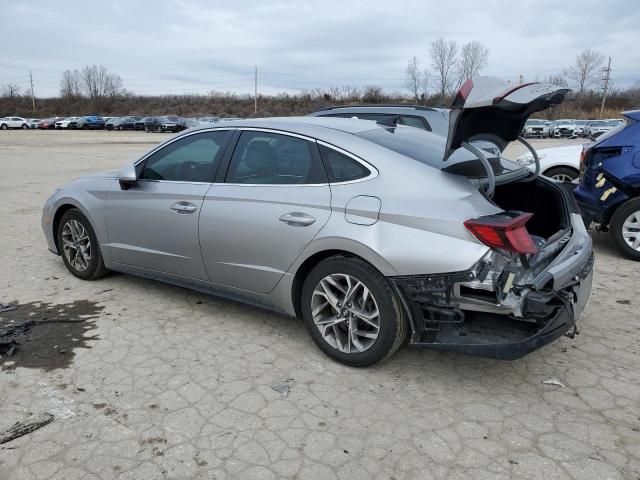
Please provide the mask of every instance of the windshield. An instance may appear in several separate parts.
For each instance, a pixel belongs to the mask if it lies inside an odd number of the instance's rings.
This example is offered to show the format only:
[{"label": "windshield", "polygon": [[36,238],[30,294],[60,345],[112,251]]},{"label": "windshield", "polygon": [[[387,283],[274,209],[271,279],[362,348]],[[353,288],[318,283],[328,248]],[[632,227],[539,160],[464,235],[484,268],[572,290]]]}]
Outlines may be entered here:
[{"label": "windshield", "polygon": [[[444,170],[451,173],[467,176],[469,178],[487,178],[487,173],[479,159],[471,152],[463,148],[457,149],[445,162],[444,155],[446,144],[446,139],[439,135],[410,127],[400,126],[393,128],[379,128],[358,133],[356,135],[378,145],[432,167]],[[494,143],[483,140],[470,142],[475,146],[483,151],[490,163],[495,174],[499,175],[521,169],[519,165],[500,157],[500,148]]]},{"label": "windshield", "polygon": [[525,124],[528,125],[544,125],[544,122],[541,120],[537,120],[533,119],[535,120],[527,120]]},{"label": "windshield", "polygon": [[595,146],[599,144],[605,140],[615,135],[626,128],[626,127],[630,126],[635,123],[635,120],[627,117],[627,118],[610,130],[606,132],[599,136],[593,146]]}]

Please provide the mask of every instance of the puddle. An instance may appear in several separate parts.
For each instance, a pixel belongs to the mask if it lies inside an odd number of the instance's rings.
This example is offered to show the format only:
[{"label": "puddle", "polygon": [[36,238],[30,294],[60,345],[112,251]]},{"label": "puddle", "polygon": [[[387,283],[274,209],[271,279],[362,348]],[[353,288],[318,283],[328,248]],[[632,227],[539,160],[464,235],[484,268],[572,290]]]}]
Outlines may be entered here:
[{"label": "puddle", "polygon": [[58,304],[35,302],[18,304],[16,309],[0,313],[0,368],[4,371],[18,367],[37,368],[47,371],[68,367],[75,357],[74,348],[91,348],[89,341],[98,339],[97,334],[91,336],[89,332],[95,328],[95,319],[104,308],[91,301],[80,300],[74,302]]}]

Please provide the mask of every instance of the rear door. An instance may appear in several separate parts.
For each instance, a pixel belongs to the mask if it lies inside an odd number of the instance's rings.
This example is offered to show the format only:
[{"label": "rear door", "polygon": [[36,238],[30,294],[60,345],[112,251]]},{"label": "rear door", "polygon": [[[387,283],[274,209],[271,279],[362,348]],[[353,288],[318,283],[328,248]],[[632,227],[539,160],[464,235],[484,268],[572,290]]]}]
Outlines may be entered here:
[{"label": "rear door", "polygon": [[226,176],[212,186],[205,196],[200,219],[200,240],[203,257],[210,279],[218,284],[259,293],[267,293],[273,289],[305,247],[317,234],[329,219],[331,198],[327,177],[314,140],[289,133],[255,129],[245,129],[241,133],[229,162]]},{"label": "rear door", "polygon": [[231,132],[227,130],[199,132],[176,139],[157,150],[136,166],[138,182],[125,190],[116,183],[107,198],[107,231],[113,260],[118,263],[200,280],[208,280],[201,256],[198,234],[198,222],[205,193],[210,187]]}]

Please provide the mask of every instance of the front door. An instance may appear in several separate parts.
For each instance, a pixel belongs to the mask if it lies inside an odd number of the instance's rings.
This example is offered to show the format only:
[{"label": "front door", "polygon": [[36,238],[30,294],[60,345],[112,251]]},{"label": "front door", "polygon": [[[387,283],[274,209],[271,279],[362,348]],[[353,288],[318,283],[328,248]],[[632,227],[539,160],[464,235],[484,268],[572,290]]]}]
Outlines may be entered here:
[{"label": "front door", "polygon": [[215,183],[205,196],[200,219],[200,236],[203,258],[210,278],[215,283],[259,293],[267,293],[272,290],[303,250],[329,220],[331,195],[326,176],[315,141],[291,135],[255,130],[244,130],[240,136],[231,159],[224,183]]},{"label": "front door", "polygon": [[201,256],[198,235],[198,222],[204,197],[210,185],[231,132],[225,130],[196,133],[182,137],[162,147],[136,166],[138,182],[124,190],[116,183],[107,198],[107,229],[113,262],[201,280],[208,280]]}]

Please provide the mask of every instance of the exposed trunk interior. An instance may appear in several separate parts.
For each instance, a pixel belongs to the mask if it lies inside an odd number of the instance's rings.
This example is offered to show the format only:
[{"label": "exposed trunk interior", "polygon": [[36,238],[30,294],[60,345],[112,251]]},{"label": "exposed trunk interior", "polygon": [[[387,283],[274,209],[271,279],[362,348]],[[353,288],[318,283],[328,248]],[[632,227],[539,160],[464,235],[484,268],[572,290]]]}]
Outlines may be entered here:
[{"label": "exposed trunk interior", "polygon": [[570,226],[562,190],[548,181],[537,177],[533,180],[529,178],[496,186],[493,202],[502,209],[529,212],[534,214],[526,226],[530,234],[548,239],[559,231]]}]

